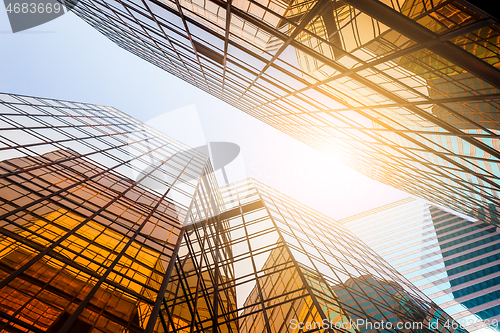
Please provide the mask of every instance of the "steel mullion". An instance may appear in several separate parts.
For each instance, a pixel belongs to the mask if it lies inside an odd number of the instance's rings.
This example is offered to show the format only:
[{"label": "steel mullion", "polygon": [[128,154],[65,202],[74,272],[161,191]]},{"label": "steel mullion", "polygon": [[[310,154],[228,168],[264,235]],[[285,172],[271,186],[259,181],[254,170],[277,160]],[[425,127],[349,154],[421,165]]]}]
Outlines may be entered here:
[{"label": "steel mullion", "polygon": [[[161,304],[164,299],[164,295],[166,291],[167,285],[170,279],[172,271],[178,256],[178,252],[183,238],[185,233],[185,227],[182,227],[180,233],[179,233],[177,242],[170,259],[169,264],[163,277],[163,280],[161,285],[153,308],[144,333],[152,333],[153,329],[160,310]],[[170,316],[170,313],[166,307],[167,314]]]},{"label": "steel mullion", "polygon": [[[316,247],[317,241],[324,243],[321,239],[318,238],[313,241],[310,235],[306,232],[301,224],[297,220],[295,217],[297,215],[295,211],[293,215],[286,206],[285,208],[292,217],[295,222],[301,233],[307,237],[307,241],[304,239],[303,241],[310,243],[307,245],[314,247],[319,254],[320,254],[321,258],[314,256],[317,261],[323,261],[323,264],[326,264],[332,271],[336,268],[328,264],[328,263],[322,254],[323,250]],[[372,269],[377,270],[368,263],[367,261],[363,262],[353,256],[351,257],[347,257],[344,252],[340,249],[332,242],[332,246],[340,253],[344,256],[345,261],[351,263],[353,258],[355,260],[362,266],[365,264],[371,267]],[[320,278],[325,284],[332,294],[335,295],[335,299],[340,307],[342,303],[338,300],[334,291],[330,287],[328,283],[321,274],[317,274]],[[299,241],[300,247],[303,252],[310,256],[305,249],[301,241]],[[313,265],[316,272],[320,272],[314,260],[310,260]],[[273,198],[271,200],[278,211],[281,215],[279,205],[275,203]],[[295,239],[299,239],[292,228],[290,228],[292,235]],[[378,270],[383,270],[384,268],[376,262],[378,266]],[[309,222],[305,221],[308,229],[313,229],[309,226]],[[362,307],[357,301],[355,297],[353,297],[358,304],[361,309]],[[330,250],[330,255],[335,256]],[[384,312],[379,310],[380,314]],[[380,299],[384,299],[381,295]],[[383,307],[387,309],[387,305]],[[327,235],[323,233],[324,237]],[[380,256],[379,259],[383,260]],[[385,290],[387,295],[387,290],[383,289]],[[327,250],[329,248],[326,246]],[[345,268],[343,269],[347,272]],[[341,265],[343,264],[339,262]]]},{"label": "steel mullion", "polygon": [[[0,317],[2,317],[10,321],[27,329],[36,333],[46,333],[46,331],[40,329],[24,321],[9,315],[6,313],[0,310]],[[8,325],[11,326],[12,328],[12,325]]]},{"label": "steel mullion", "polygon": [[[97,279],[99,275],[93,271],[82,266],[77,266],[70,260],[63,256],[58,255],[52,257],[57,260],[62,262],[68,266],[76,268],[84,273]],[[140,294],[139,294],[132,290],[127,289],[116,282],[110,281],[108,284],[125,293],[127,293],[148,304],[153,305],[153,302],[149,299]],[[23,280],[29,279],[33,278],[30,276],[25,277],[26,273],[21,273],[20,275]],[[39,247],[39,250],[44,248]]]},{"label": "steel mullion", "polygon": [[[433,104],[438,105],[459,102],[479,101],[496,100],[500,100],[500,93],[492,93],[494,94],[475,95],[460,97],[455,97],[435,99],[428,99],[424,101],[418,101],[401,103],[385,104],[380,104],[363,106],[357,107],[350,107],[334,109],[327,109],[316,111],[312,111],[300,112],[278,115],[267,115],[262,117],[268,118],[277,117],[285,117],[291,115],[296,115],[333,112],[352,111],[371,109],[390,108],[415,106],[422,105],[429,105]],[[309,88],[305,88],[306,90]]]},{"label": "steel mullion", "polygon": [[[162,27],[162,25],[158,21],[153,13],[147,4],[145,0],[141,0],[145,7],[145,8],[150,14],[152,18],[157,24],[161,31],[164,35],[164,37],[170,44],[170,45],[175,53],[176,53],[178,58],[183,65],[184,67],[187,71],[187,73],[191,78],[194,82],[197,82],[192,73],[188,70],[183,58],[181,58],[176,48],[174,47],[173,46],[172,42]],[[179,74],[184,77],[183,73],[179,70]],[[157,2],[153,1],[154,3],[158,5]],[[165,5],[165,7],[169,7],[167,6]],[[179,14],[176,15],[179,16]]]},{"label": "steel mullion", "polygon": [[[186,21],[190,23],[220,39],[224,39],[222,36],[211,30],[206,27],[195,20],[189,17],[185,17]],[[252,55],[254,57],[265,63],[265,59],[254,53],[244,48],[239,44],[229,39],[229,44]],[[308,84],[308,82],[299,77],[298,77],[277,65],[271,64],[272,67],[277,69],[286,74],[293,77],[300,82],[304,84]],[[234,14],[247,21],[249,17],[244,12],[240,12],[236,7],[231,7]],[[178,14],[175,10],[163,4],[158,4],[164,9],[174,14]],[[286,90],[282,87],[277,85],[272,81],[270,81],[263,76],[262,79],[271,84],[281,89]],[[229,58],[227,59],[242,69],[248,70],[248,68],[235,62]],[[219,6],[225,8],[223,1],[214,0],[213,2]],[[208,89],[207,92],[212,93]],[[284,40],[286,38],[280,37]]]},{"label": "steel mullion", "polygon": [[243,213],[241,206],[241,202],[239,200],[239,194],[238,196],[238,208],[239,208],[242,221],[242,226],[239,228],[243,228],[246,236],[246,241],[249,252],[250,258],[252,263],[254,279],[258,292],[259,297],[259,301],[261,308],[261,310],[266,328],[267,333],[273,333],[270,326],[266,308],[263,295],[262,290],[257,272],[256,264],[254,258],[251,244],[249,238],[249,234],[246,225],[246,220]]},{"label": "steel mullion", "polygon": [[[190,218],[189,213],[193,204],[194,200],[191,200],[191,204],[187,210],[188,213],[185,220],[183,223],[178,236],[177,242],[172,253],[168,266],[165,273],[153,308],[144,333],[152,333],[155,325],[156,319],[161,309],[161,304],[165,302],[164,298],[168,282],[169,282],[175,263],[178,258],[178,253],[186,231],[186,224]],[[196,188],[192,197],[194,199],[199,190],[199,189],[202,176],[198,177]],[[166,307],[167,314],[170,313]]]},{"label": "steel mullion", "polygon": [[226,24],[225,28],[224,45],[224,64],[222,86],[222,94],[224,94],[224,87],[226,78],[226,74],[227,66],[226,67],[227,60],[227,56],[229,40],[229,32],[230,28],[231,14],[232,0],[225,0],[227,1],[226,12]]},{"label": "steel mullion", "polygon": [[[435,33],[386,5],[378,1],[368,0],[343,0],[348,4],[367,14],[380,22],[418,42],[424,42],[432,38],[438,38]],[[438,47],[430,45],[429,49],[437,54],[442,56],[464,69],[496,87],[500,89],[500,71],[494,67],[481,60],[464,50],[449,42],[444,42]]]},{"label": "steel mullion", "polygon": [[[21,173],[29,172],[37,169],[51,166],[57,164],[59,164],[66,169],[69,168],[60,163],[71,161],[84,157],[87,157],[91,155],[100,153],[103,151],[118,149],[132,144],[139,143],[147,139],[142,139],[130,143],[130,144],[124,144],[117,146],[107,148],[103,150],[90,152],[85,154],[80,155],[76,155],[76,154],[71,157],[41,164],[37,164],[36,166],[25,168],[21,168],[16,171],[9,170],[9,172],[4,173],[0,174],[0,179],[8,177],[17,175]],[[24,148],[34,146],[42,145],[46,145],[48,143],[37,143],[39,144],[26,145],[15,147],[9,147],[6,149],[15,149]],[[45,158],[42,154],[38,156],[30,156],[28,157]],[[63,141],[73,141],[75,140],[69,139]],[[89,137],[85,138],[81,138],[84,140],[93,137]],[[59,143],[62,141],[58,141],[51,144]],[[141,133],[142,131],[136,131]],[[103,135],[104,138],[107,135]],[[0,151],[4,149],[0,148]]]},{"label": "steel mullion", "polygon": [[[166,313],[169,321],[174,333],[178,332],[177,331],[176,327],[169,309],[168,308],[166,303],[164,297],[161,299],[161,303],[162,303]],[[161,304],[160,305],[160,311],[158,312],[159,316],[161,312]],[[168,332],[169,332],[169,330],[165,331]],[[150,320],[151,322],[151,318],[150,316]]]},{"label": "steel mullion", "polygon": [[[492,23],[492,19],[485,19],[450,32],[423,43],[418,43],[377,59],[367,62],[349,55],[363,65],[341,71],[342,73],[317,82],[308,84],[306,87],[295,90],[289,94],[267,102],[256,107],[259,108],[263,106],[277,101],[303,92],[309,89],[318,87],[322,85],[330,82],[350,75],[356,73],[361,70],[370,69],[377,65],[384,63],[427,47],[456,37],[456,33],[464,34],[478,29]],[[320,37],[307,31],[316,38],[327,44],[334,49],[345,52],[344,50],[337,47]]]},{"label": "steel mullion", "polygon": [[[413,107],[409,107],[409,110],[429,121],[447,130],[452,134],[461,133],[461,131],[450,125],[446,122],[420,109]],[[370,81],[361,77],[355,74],[350,77],[367,87],[383,95],[390,100],[397,101],[397,103],[404,103],[405,100],[384,89],[378,87]],[[468,138],[466,141],[475,146],[483,150],[496,158],[500,158],[500,153],[479,141]],[[315,57],[331,66],[337,66],[337,64],[328,58],[304,47],[299,47],[305,52]],[[384,122],[382,125],[388,126]],[[295,45],[298,47],[301,45]]]},{"label": "steel mullion", "polygon": [[204,79],[205,79],[205,84],[207,85],[207,89],[210,91],[211,90],[204,72],[203,67],[199,58],[198,51],[196,48],[193,38],[189,30],[186,20],[185,20],[183,12],[182,7],[179,2],[179,0],[174,0],[179,14],[178,15],[181,19],[184,25],[185,30],[188,35],[188,37],[191,42],[197,62],[199,66]]},{"label": "steel mullion", "polygon": [[[101,286],[107,279],[108,275],[113,271],[114,267],[118,264],[122,257],[135,240],[141,231],[149,221],[160,205],[165,199],[168,194],[188,166],[192,159],[192,157],[184,168],[163,195],[158,200],[155,206],[150,211],[148,215],[134,233],[132,237],[129,237],[129,241],[125,245],[112,263],[102,275],[98,282],[97,281],[92,290],[87,295],[84,300],[80,303],[78,307],[67,320],[64,325],[59,331],[59,333],[66,333],[70,330],[80,314]],[[168,158],[141,179],[141,180],[145,178],[169,160]],[[175,229],[175,226],[171,227]]]},{"label": "steel mullion", "polygon": [[218,320],[219,296],[219,258],[220,236],[220,230],[221,226],[220,215],[215,218],[216,219],[215,224],[215,251],[213,252],[215,256],[214,265],[215,274],[214,275],[214,288],[213,305],[212,305],[214,313],[212,317],[212,332],[218,332],[219,330]]},{"label": "steel mullion", "polygon": [[315,4],[313,8],[309,11],[301,21],[301,22],[294,30],[286,39],[283,44],[280,48],[266,64],[260,72],[254,79],[252,83],[247,87],[242,95],[237,99],[236,103],[243,97],[257,81],[274,62],[281,54],[294,40],[297,35],[305,29],[306,25],[318,15],[326,7],[329,2],[328,0],[318,0]]},{"label": "steel mullion", "polygon": [[[185,303],[190,313],[191,317],[191,323],[193,323],[194,322],[196,317],[199,316],[198,312],[196,307],[191,303],[193,299],[193,296],[191,291],[187,291],[191,289],[187,285],[188,289],[184,286],[184,281],[186,281],[186,278],[185,273],[182,268],[180,271],[177,264],[175,266],[176,273],[179,278],[178,280],[178,284],[182,289],[182,291],[185,297]],[[174,309],[176,305],[177,299],[176,297],[172,306],[172,309]]]},{"label": "steel mullion", "polygon": [[[206,254],[204,253],[206,238],[207,240],[207,227],[208,219],[203,224],[203,239],[200,245],[200,259],[199,264],[196,270],[196,263],[193,259],[193,266],[197,272],[197,282],[195,291],[194,308],[197,309],[198,300],[202,281],[202,275],[203,259]],[[186,242],[190,245],[190,252],[193,257],[195,256],[194,249],[188,236]],[[194,317],[190,324],[190,328],[189,333],[193,333],[194,329],[195,321]],[[197,241],[199,244],[199,235],[196,227],[195,232]],[[198,322],[202,321],[197,312]],[[209,311],[211,311],[209,307],[207,307]],[[209,303],[205,300],[208,305]]]},{"label": "steel mullion", "polygon": [[[130,12],[130,8],[135,11],[140,12],[135,8],[124,2],[120,0],[116,1],[121,4],[129,13],[136,21],[137,25],[141,27],[144,32],[149,39],[155,43],[157,48],[159,48],[164,55],[166,55],[166,52],[160,47],[159,46],[157,40],[151,37],[151,36],[147,30],[143,25],[139,23],[138,19]],[[147,17],[149,18],[153,21],[156,22],[155,18]],[[173,46],[172,42],[170,39],[166,39],[170,42],[171,46]],[[146,16],[146,13],[139,12],[139,13],[145,16]],[[147,11],[150,9],[147,7],[143,8]],[[172,60],[168,57],[166,58],[169,59],[171,64],[172,64]],[[183,75],[183,73],[179,70],[179,74]],[[159,36],[164,37],[168,35],[162,36],[158,33]],[[140,39],[142,42],[142,38],[137,38]],[[154,26],[150,28],[154,29]],[[174,67],[177,69],[176,65]]]},{"label": "steel mullion", "polygon": [[[59,206],[63,207],[69,211],[76,211],[76,209],[81,208],[95,213],[95,211],[76,202],[68,196],[62,198],[67,201],[74,204],[78,208],[71,208],[65,204],[60,201],[54,201],[51,196],[47,196],[45,200],[52,202]],[[145,212],[149,212],[148,207],[143,204],[135,205],[135,201],[125,196],[121,197],[132,206],[134,205],[134,210]],[[29,192],[34,192],[34,189],[23,184],[18,183],[9,179],[6,179],[17,186],[21,187]],[[95,189],[96,191],[101,192],[103,190],[98,183],[92,182],[87,186]],[[35,183],[32,179],[28,179],[18,174],[16,176],[23,179],[32,184],[36,187],[41,187],[39,183]],[[34,175],[34,178],[38,179],[43,182],[50,184],[47,180],[38,176]],[[59,169],[55,169],[54,172],[58,172],[70,170],[72,171],[70,167],[69,168]],[[29,214],[38,217],[38,213],[33,215],[31,211],[25,211]],[[66,173],[68,177],[75,177],[71,173]],[[118,195],[121,193],[117,191],[110,191]],[[55,192],[45,189],[44,190],[55,194]],[[78,176],[83,177],[85,176],[78,173],[77,174]],[[93,202],[89,201],[89,203],[95,206]],[[114,230],[111,226],[110,228]]]},{"label": "steel mullion", "polygon": [[[68,233],[60,238],[50,246],[19,268],[16,271],[0,282],[0,289],[2,289],[5,285],[9,283],[18,275],[23,272],[46,254],[51,251],[69,237],[91,220],[104,211],[115,202],[125,195],[128,191],[134,188],[136,184],[131,184],[126,190],[115,197],[96,212],[79,224]],[[51,198],[82,184],[89,180],[106,173],[120,165],[120,164],[112,168],[100,172],[92,176],[83,179],[51,194],[51,195],[43,197],[23,206],[13,210],[0,216],[0,220],[3,220],[12,215],[22,211],[49,198]],[[132,159],[122,163],[123,164],[130,162]],[[151,153],[150,151],[142,155],[145,155]],[[163,146],[161,146],[154,149],[155,150]]]},{"label": "steel mullion", "polygon": [[169,331],[168,327],[166,323],[163,315],[161,311],[159,313],[159,317],[161,321],[161,323],[165,333]]},{"label": "steel mullion", "polygon": [[[3,228],[0,228],[0,233],[16,241],[37,251],[41,252],[44,248],[39,244],[33,241],[29,242],[26,239],[8,231]],[[49,252],[47,255],[56,260],[62,261],[69,266],[83,271],[88,274],[90,270],[84,271],[87,269],[76,262],[67,260],[63,255],[58,252],[54,253]],[[65,250],[101,267],[106,267],[97,261],[73,250],[65,247]],[[8,223],[13,224],[22,229],[29,232],[34,235],[36,235],[36,233],[16,223],[10,222]],[[133,281],[136,283],[147,289],[149,289],[152,291],[156,291],[148,285],[138,281]],[[125,278],[129,279],[125,273],[117,272],[115,270],[114,274],[125,277]],[[94,245],[103,249],[108,250],[104,248],[99,244],[94,243]],[[38,236],[48,241],[52,241],[44,237]],[[95,272],[93,277],[100,277]],[[122,291],[127,291],[129,289],[123,289],[122,287]],[[138,265],[143,265],[140,261]],[[113,250],[110,252],[115,253],[115,251]],[[132,260],[135,258],[128,258]]]}]

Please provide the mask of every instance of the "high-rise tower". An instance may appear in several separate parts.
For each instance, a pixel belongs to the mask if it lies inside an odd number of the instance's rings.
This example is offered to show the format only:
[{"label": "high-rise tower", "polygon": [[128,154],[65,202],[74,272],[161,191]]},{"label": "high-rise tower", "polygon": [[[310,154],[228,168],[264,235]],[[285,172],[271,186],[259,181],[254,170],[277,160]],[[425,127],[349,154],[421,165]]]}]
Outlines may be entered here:
[{"label": "high-rise tower", "polygon": [[0,331],[5,332],[143,332],[158,314],[161,299],[183,238],[184,226],[196,220],[218,214],[220,201],[208,158],[201,154],[111,107],[14,95],[0,94],[1,141],[0,182]]},{"label": "high-rise tower", "polygon": [[499,304],[500,280],[498,273],[500,266],[500,234],[497,227],[479,221],[473,222],[428,204],[409,198],[339,221],[352,231],[410,281],[435,302],[445,311],[470,331],[483,330],[477,332],[499,332],[500,308]]},{"label": "high-rise tower", "polygon": [[[448,332],[456,330],[449,316],[432,303],[418,290],[338,222],[253,179],[246,179],[220,188],[225,210],[220,216],[187,226],[185,249],[181,248],[175,277],[176,293],[169,294],[166,300],[166,318],[173,317],[176,307],[182,305],[190,320],[179,322],[172,320],[169,327],[188,332],[192,328],[207,332],[217,322],[221,332],[336,332]],[[210,304],[207,311],[195,312],[201,304]],[[466,332],[460,328],[456,332]]]},{"label": "high-rise tower", "polygon": [[500,169],[499,120],[500,75],[499,64],[500,31],[497,19],[465,0],[401,0],[389,1],[367,0],[271,0],[267,1],[179,0],[130,1],[126,0],[81,0],[75,7],[75,13],[123,48],[305,143],[328,154],[333,153],[346,164],[372,178],[431,201],[477,217],[483,210],[489,213],[483,219],[491,224],[498,220],[498,211],[490,208],[499,206]]}]

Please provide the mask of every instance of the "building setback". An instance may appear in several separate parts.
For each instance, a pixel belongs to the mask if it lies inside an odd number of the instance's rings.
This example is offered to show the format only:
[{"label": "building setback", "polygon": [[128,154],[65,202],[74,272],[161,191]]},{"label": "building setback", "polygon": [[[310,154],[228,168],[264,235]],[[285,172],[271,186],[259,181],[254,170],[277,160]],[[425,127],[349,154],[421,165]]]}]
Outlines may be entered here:
[{"label": "building setback", "polygon": [[480,221],[474,222],[417,200],[409,198],[340,221],[364,242],[457,321],[464,323],[464,327],[471,331],[491,326],[483,332],[500,332],[498,325],[500,318],[500,280],[499,276],[500,260],[500,234],[497,227]]},{"label": "building setback", "polygon": [[420,323],[420,327],[394,330],[404,332],[466,332],[449,325],[451,318],[341,224],[250,178],[219,189],[207,157],[113,108],[95,105],[0,93],[0,109],[2,156],[0,163],[0,329],[4,332],[145,332],[276,332],[319,331],[368,332],[373,329],[353,325],[359,318],[371,322]]}]

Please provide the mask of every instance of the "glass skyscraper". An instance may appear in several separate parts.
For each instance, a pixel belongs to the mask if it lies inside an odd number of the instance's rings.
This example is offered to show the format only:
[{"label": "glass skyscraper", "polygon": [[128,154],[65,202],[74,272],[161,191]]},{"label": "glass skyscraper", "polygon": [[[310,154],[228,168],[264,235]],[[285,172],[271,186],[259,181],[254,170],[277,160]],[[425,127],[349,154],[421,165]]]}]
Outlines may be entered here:
[{"label": "glass skyscraper", "polygon": [[1,190],[0,259],[0,332],[121,332],[364,332],[381,331],[381,322],[390,323],[396,332],[465,332],[444,312],[341,224],[250,178],[219,189],[207,157],[111,107],[0,93]]},{"label": "glass skyscraper", "polygon": [[184,227],[194,220],[217,214],[220,200],[215,191],[216,187],[208,158],[113,108],[87,104],[4,94],[0,94],[1,141],[0,182],[1,211],[0,248],[0,332],[143,332],[157,315],[161,305],[158,296],[165,293],[166,283],[183,239]]},{"label": "glass skyscraper", "polygon": [[[198,276],[189,281],[166,301],[168,312],[173,313],[180,303],[189,310],[187,319],[174,326],[180,331],[198,327],[208,330],[215,321],[223,332],[357,332],[373,332],[388,331],[387,326],[380,327],[380,323],[395,326],[389,331],[402,332],[443,332],[454,330],[446,324],[450,318],[419,291],[339,223],[284,195],[253,179],[246,179],[220,188],[225,210],[218,218],[189,225],[186,234],[186,250],[180,252],[179,261],[191,268],[190,263],[199,263],[200,270],[186,272],[180,263],[174,282],[182,275],[186,278]],[[206,315],[198,317],[195,311],[201,302],[210,303],[210,297],[218,298],[218,306],[208,307],[216,317]],[[191,291],[190,297],[185,297],[186,289]],[[209,287],[204,291],[202,285]]]},{"label": "glass skyscraper", "polygon": [[494,207],[499,207],[500,161],[498,102],[500,95],[500,29],[496,18],[465,0],[313,0],[270,0],[266,1],[178,0],[81,0],[74,7],[75,13],[123,48],[303,142],[328,154],[334,154],[344,163],[374,179],[433,202],[494,224],[498,223],[499,213]]},{"label": "glass skyscraper", "polygon": [[470,331],[483,329],[483,332],[499,332],[500,310],[499,302],[500,296],[500,233],[497,227],[479,221],[474,222],[420,201],[409,198],[339,221],[354,233],[450,315]]}]

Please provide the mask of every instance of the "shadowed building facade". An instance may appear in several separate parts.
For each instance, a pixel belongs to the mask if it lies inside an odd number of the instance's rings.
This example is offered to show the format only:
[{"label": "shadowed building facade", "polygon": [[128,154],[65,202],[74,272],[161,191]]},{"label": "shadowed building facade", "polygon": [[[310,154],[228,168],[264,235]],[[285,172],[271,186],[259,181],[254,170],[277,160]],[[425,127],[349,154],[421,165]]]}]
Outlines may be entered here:
[{"label": "shadowed building facade", "polygon": [[484,329],[476,332],[500,332],[498,325],[500,318],[500,281],[499,277],[500,259],[500,234],[497,227],[479,221],[473,222],[428,204],[412,199],[406,199],[340,221],[351,230],[452,317],[470,331]]},{"label": "shadowed building facade", "polygon": [[311,0],[226,1],[220,0],[158,0],[140,1],[118,0],[81,0],[75,7],[74,12],[121,47],[324,153],[336,155],[343,163],[374,179],[434,202],[477,217],[482,209],[487,212],[485,222],[496,223],[498,212],[489,208],[499,206],[500,157],[498,103],[500,84],[499,56],[500,34],[498,20],[465,0]]},{"label": "shadowed building facade", "polygon": [[[365,332],[351,324],[355,318],[423,323],[423,331],[434,332],[427,324],[434,321],[444,324],[448,319],[431,301],[339,223],[252,179],[245,180],[220,188],[216,184],[209,158],[111,107],[0,93],[2,159],[0,163],[0,332],[49,332],[53,333],[128,332],[140,333],[185,332]],[[329,324],[326,328],[308,327],[325,321]],[[294,320],[305,328],[292,327]],[[443,331],[462,332],[451,328]]]}]

